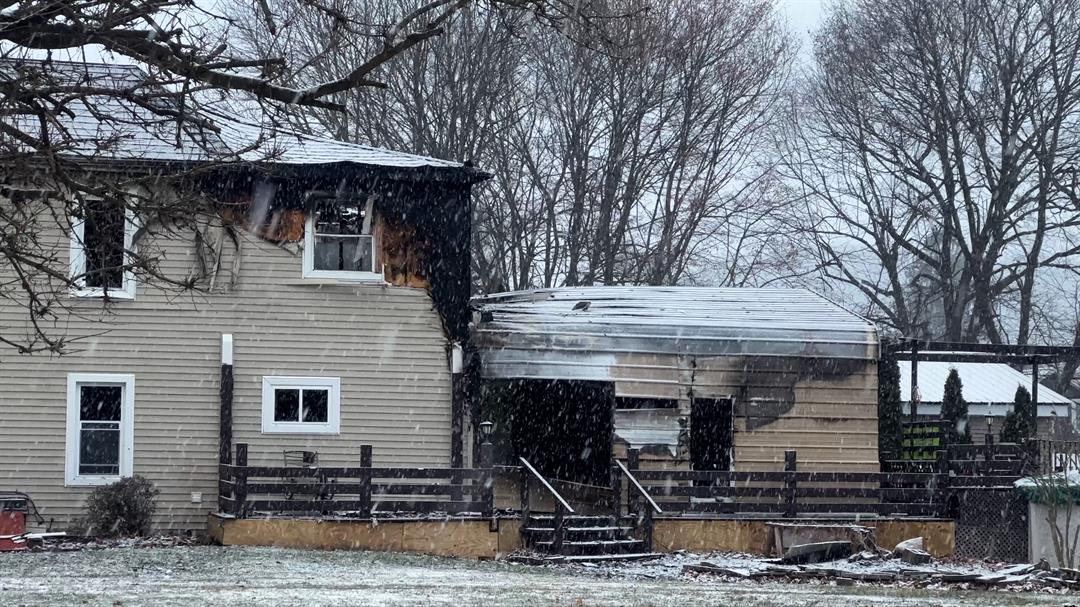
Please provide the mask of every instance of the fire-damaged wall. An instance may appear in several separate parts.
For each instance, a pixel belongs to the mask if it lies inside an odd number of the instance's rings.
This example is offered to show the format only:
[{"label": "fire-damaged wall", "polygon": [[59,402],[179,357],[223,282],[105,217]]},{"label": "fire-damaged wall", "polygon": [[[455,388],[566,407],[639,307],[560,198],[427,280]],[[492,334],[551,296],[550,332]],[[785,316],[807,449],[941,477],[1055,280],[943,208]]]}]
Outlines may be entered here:
[{"label": "fire-damaged wall", "polygon": [[874,324],[815,294],[801,289],[723,289],[680,287],[564,287],[493,295],[474,301],[478,314],[473,337],[483,360],[482,377],[493,380],[528,379],[605,382],[614,385],[614,452],[621,457],[629,447],[640,449],[646,465],[717,470],[776,470],[783,466],[785,450],[796,449],[800,469],[877,470],[876,375],[878,340]]},{"label": "fire-damaged wall", "polygon": [[[222,216],[227,231],[230,224],[241,225],[264,240],[298,250],[304,240],[306,220],[319,204],[341,202],[371,204],[377,263],[382,267],[384,280],[391,285],[426,289],[429,294],[446,336],[448,362],[455,344],[465,352],[464,372],[453,374],[452,450],[451,462],[455,467],[464,465],[464,440],[467,405],[473,391],[478,368],[469,341],[471,198],[471,186],[475,178],[445,179],[433,174],[431,179],[397,178],[375,171],[303,170],[284,169],[271,174],[249,174],[230,179],[216,179],[202,185],[224,205]],[[239,239],[230,239],[238,247],[243,246]]]},{"label": "fire-damaged wall", "polygon": [[[728,460],[734,470],[776,470],[783,462],[784,450],[797,449],[800,469],[877,470],[876,362],[838,359],[755,357],[684,357],[649,355],[620,355],[612,364],[616,397],[615,432],[617,453],[621,455],[629,447],[641,449],[643,459],[656,466],[681,467],[702,466],[694,451],[717,448],[699,439],[695,446],[694,423],[724,415],[716,403],[728,401],[731,407],[730,432],[710,434],[714,442],[730,439]],[[697,406],[708,407],[708,418],[693,415]],[[639,407],[642,401],[664,405]]]}]

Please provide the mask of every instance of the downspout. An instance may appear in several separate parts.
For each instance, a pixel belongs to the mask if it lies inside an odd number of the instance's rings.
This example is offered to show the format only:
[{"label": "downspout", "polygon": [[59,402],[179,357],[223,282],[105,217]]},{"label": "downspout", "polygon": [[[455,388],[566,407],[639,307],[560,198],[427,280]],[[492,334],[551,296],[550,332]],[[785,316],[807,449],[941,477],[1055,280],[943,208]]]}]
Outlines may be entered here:
[{"label": "downspout", "polygon": [[453,342],[451,346],[451,378],[452,382],[451,423],[451,468],[464,468],[463,452],[464,432],[464,416],[467,393],[464,359],[464,351],[460,342]]},{"label": "downspout", "polygon": [[219,464],[231,464],[233,435],[233,394],[234,384],[233,361],[233,334],[221,334],[221,362],[219,394],[220,398],[219,445]]}]

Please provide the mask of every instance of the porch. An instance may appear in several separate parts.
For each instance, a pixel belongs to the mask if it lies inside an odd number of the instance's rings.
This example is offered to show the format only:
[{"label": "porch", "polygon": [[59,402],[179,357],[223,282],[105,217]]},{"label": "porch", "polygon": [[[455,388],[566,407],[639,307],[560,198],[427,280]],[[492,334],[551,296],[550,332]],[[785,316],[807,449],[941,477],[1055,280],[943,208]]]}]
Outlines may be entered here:
[{"label": "porch", "polygon": [[[922,535],[930,552],[940,557],[955,554],[958,520],[962,525],[965,506],[1012,495],[1012,484],[1019,474],[988,476],[989,468],[943,464],[926,472],[799,472],[797,451],[788,452],[783,469],[771,471],[703,471],[642,469],[638,451],[630,450],[626,461],[612,460],[609,484],[587,485],[543,477],[525,458],[516,466],[491,466],[491,449],[484,445],[478,468],[399,468],[371,466],[371,447],[361,447],[358,467],[248,467],[246,445],[238,444],[234,464],[221,465],[219,511],[209,516],[208,531],[217,542],[229,545],[266,545],[303,548],[385,550],[494,559],[524,549],[559,558],[613,558],[683,550],[744,552],[769,556],[777,551],[777,526],[797,524],[820,528],[856,525],[871,529],[878,545],[888,548],[905,539]],[[978,452],[964,452],[964,458],[979,457]]]}]

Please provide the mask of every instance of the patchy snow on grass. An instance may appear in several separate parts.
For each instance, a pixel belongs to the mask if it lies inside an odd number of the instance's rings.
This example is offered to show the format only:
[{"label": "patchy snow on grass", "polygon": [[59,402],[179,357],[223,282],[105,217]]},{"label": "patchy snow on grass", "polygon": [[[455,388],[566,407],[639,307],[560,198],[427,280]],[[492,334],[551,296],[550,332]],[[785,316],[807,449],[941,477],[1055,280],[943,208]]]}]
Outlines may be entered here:
[{"label": "patchy snow on grass", "polygon": [[329,605],[407,605],[604,606],[730,605],[745,607],[830,605],[840,607],[861,605],[950,607],[968,605],[1061,604],[1061,596],[1025,594],[919,590],[757,582],[733,583],[681,575],[681,566],[706,560],[736,565],[750,559],[729,555],[672,555],[656,562],[597,567],[574,566],[532,567],[502,563],[410,555],[346,551],[328,552],[262,548],[198,546],[169,548],[120,547],[72,552],[0,553],[0,605],[121,605],[132,606],[215,605],[296,606]]}]

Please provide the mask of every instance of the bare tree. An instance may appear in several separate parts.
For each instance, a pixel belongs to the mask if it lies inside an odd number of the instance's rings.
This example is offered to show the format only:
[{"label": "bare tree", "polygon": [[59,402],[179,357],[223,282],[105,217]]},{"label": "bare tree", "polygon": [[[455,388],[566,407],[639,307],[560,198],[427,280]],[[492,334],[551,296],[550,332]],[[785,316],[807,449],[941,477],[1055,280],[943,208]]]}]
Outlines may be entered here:
[{"label": "bare tree", "polygon": [[[497,44],[495,38],[512,34],[515,20],[526,19],[536,27],[589,22],[589,8],[568,0],[445,0],[402,2],[366,16],[350,15],[347,2],[312,0],[276,3],[260,0],[243,13],[220,14],[202,4],[177,0],[65,3],[52,0],[26,0],[6,3],[0,19],[0,145],[6,189],[0,211],[0,297],[24,308],[28,325],[24,329],[10,324],[0,335],[0,341],[21,351],[65,351],[64,329],[52,327],[72,288],[130,271],[173,288],[191,289],[195,282],[161,275],[152,247],[110,243],[94,263],[109,265],[72,273],[64,246],[43,236],[55,229],[68,238],[94,237],[99,216],[115,221],[152,217],[156,228],[179,229],[194,218],[220,213],[220,205],[205,194],[164,197],[149,192],[151,187],[191,192],[201,172],[237,162],[241,155],[260,145],[259,137],[238,145],[219,130],[227,119],[220,106],[256,108],[259,121],[291,123],[297,107],[307,108],[337,135],[348,113],[373,121],[396,119],[365,103],[364,90],[389,88],[390,65],[403,55],[419,73],[433,68],[408,51],[444,35],[451,27],[468,32],[474,11],[491,16],[491,27],[474,31],[473,49]],[[171,146],[179,160],[198,160],[200,169],[122,170],[102,179],[101,161],[121,157],[132,127],[154,134],[155,145]],[[468,160],[486,131],[431,91],[418,90],[413,93],[427,105],[420,117],[453,114],[464,121],[443,129],[445,146],[430,142],[431,153]],[[434,87],[471,87],[467,96],[479,103],[493,103],[481,66],[466,74],[446,65],[429,75]],[[253,20],[272,43],[261,46],[237,44],[239,32],[253,31]],[[140,69],[105,73],[87,63],[95,55]],[[303,39],[293,24],[316,21],[327,26],[326,36]],[[292,63],[277,50],[307,44],[309,59]],[[422,131],[426,125],[399,123],[400,128]],[[56,58],[75,61],[57,70]],[[332,71],[320,59],[335,57]]]},{"label": "bare tree", "polygon": [[617,44],[582,45],[549,41],[530,60],[540,91],[538,138],[520,153],[529,158],[529,177],[543,195],[547,213],[541,284],[673,284],[691,279],[691,269],[718,278],[714,265],[723,256],[742,251],[729,237],[737,217],[759,216],[771,206],[760,193],[768,170],[767,135],[792,48],[769,3],[734,0],[717,4],[689,3],[652,7],[647,13],[631,2],[619,9],[631,16],[618,22]]},{"label": "bare tree", "polygon": [[833,9],[816,41],[816,67],[808,76],[804,95],[795,102],[793,128],[785,142],[786,170],[802,187],[803,228],[813,233],[821,277],[860,295],[869,314],[906,334],[949,339],[1029,342],[1032,336],[1033,295],[1040,268],[1071,264],[1080,250],[1067,235],[1080,221],[1071,183],[1080,151],[1075,129],[1080,98],[1080,13],[1074,0],[999,0],[972,4],[958,0],[893,2],[861,0]]}]

